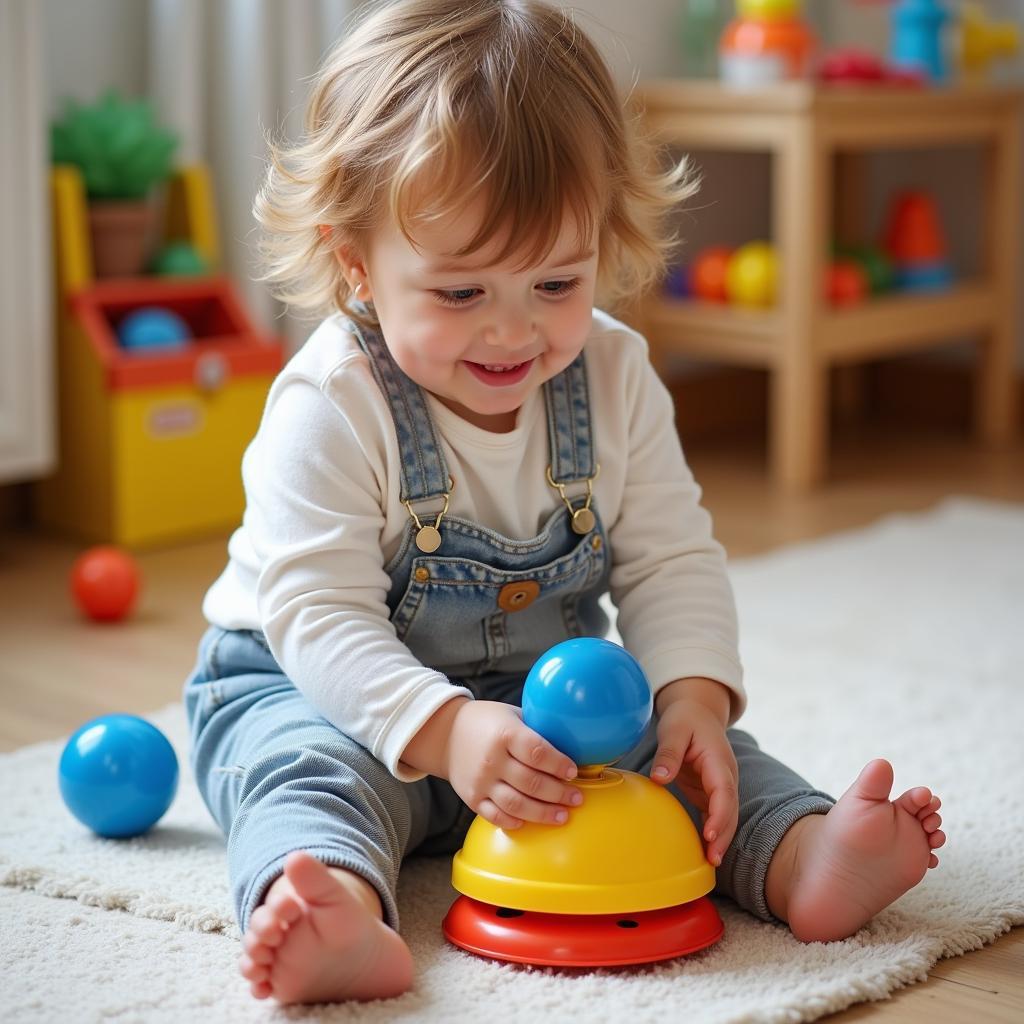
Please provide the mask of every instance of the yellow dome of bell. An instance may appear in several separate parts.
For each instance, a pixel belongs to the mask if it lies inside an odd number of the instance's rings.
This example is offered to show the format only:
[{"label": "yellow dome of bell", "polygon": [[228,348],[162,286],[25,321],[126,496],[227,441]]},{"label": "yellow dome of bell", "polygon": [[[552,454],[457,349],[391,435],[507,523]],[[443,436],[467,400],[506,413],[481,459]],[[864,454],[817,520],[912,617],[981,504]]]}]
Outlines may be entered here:
[{"label": "yellow dome of bell", "polygon": [[672,794],[640,774],[607,768],[595,777],[578,777],[573,783],[583,792],[584,804],[571,811],[566,825],[550,826],[527,822],[516,830],[504,831],[478,816],[471,825],[463,845],[453,860],[452,885],[465,896],[499,907],[558,914],[603,914],[634,913],[685,904],[709,893],[715,885],[714,868],[706,861],[700,839],[692,821]]}]

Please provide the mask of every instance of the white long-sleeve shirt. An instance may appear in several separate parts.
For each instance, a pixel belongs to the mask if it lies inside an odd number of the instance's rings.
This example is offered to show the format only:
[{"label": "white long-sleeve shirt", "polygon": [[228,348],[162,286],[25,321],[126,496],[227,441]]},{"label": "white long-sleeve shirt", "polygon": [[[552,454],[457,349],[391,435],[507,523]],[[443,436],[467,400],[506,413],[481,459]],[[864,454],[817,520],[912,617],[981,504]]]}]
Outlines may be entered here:
[{"label": "white long-sleeve shirt", "polygon": [[[400,762],[403,750],[428,719],[449,699],[471,693],[417,660],[396,635],[385,600],[391,583],[383,568],[397,549],[410,516],[400,499],[399,445],[389,408],[372,374],[370,363],[339,315],[323,321],[273,383],[259,428],[242,461],[247,504],[242,524],[229,541],[229,563],[206,595],[202,611],[212,624],[228,629],[262,630],[283,672],[326,719],[369,749],[396,777],[410,782],[423,776]],[[734,719],[745,706],[734,603],[722,548],[712,537],[710,519],[677,440],[671,397],[650,366],[643,336],[597,309],[585,348],[595,453],[601,468],[594,485],[594,502],[608,534],[612,559],[610,590],[623,643],[639,660],[655,692],[678,677],[705,676],[722,682],[734,692]],[[466,422],[430,395],[426,397],[455,486],[449,512],[521,541],[535,536],[560,500],[545,478],[550,446],[542,392],[524,402],[511,433],[491,433]]]}]

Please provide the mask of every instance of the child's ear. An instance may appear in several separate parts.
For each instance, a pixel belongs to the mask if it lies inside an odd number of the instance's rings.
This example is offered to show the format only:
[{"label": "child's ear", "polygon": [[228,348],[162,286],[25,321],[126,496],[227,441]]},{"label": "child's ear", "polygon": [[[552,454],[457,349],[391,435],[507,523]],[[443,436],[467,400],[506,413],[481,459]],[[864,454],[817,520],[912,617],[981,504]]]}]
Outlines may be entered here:
[{"label": "child's ear", "polygon": [[322,224],[318,226],[322,240],[330,247],[341,268],[342,272],[357,298],[368,301],[370,297],[368,277],[364,262],[344,243],[334,243],[332,227]]}]

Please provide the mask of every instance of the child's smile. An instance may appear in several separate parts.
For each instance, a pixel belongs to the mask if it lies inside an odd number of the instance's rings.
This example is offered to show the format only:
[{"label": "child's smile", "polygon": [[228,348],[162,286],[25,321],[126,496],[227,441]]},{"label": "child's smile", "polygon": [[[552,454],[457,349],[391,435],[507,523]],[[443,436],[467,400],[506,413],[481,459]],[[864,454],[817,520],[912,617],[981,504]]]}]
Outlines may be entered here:
[{"label": "child's smile", "polygon": [[511,386],[519,383],[525,379],[535,363],[534,358],[526,361],[516,363],[502,364],[489,363],[485,364],[466,360],[465,364],[476,377],[488,386],[498,388]]}]

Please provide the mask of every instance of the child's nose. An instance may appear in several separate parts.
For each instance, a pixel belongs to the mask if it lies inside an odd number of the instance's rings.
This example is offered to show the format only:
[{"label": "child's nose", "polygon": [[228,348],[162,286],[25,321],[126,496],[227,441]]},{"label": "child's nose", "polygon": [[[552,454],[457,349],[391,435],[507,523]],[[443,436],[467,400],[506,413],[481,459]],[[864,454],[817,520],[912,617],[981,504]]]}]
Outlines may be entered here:
[{"label": "child's nose", "polygon": [[499,348],[510,353],[529,348],[536,343],[537,329],[531,317],[523,315],[508,314],[495,321],[484,330],[485,342],[492,347]]}]

